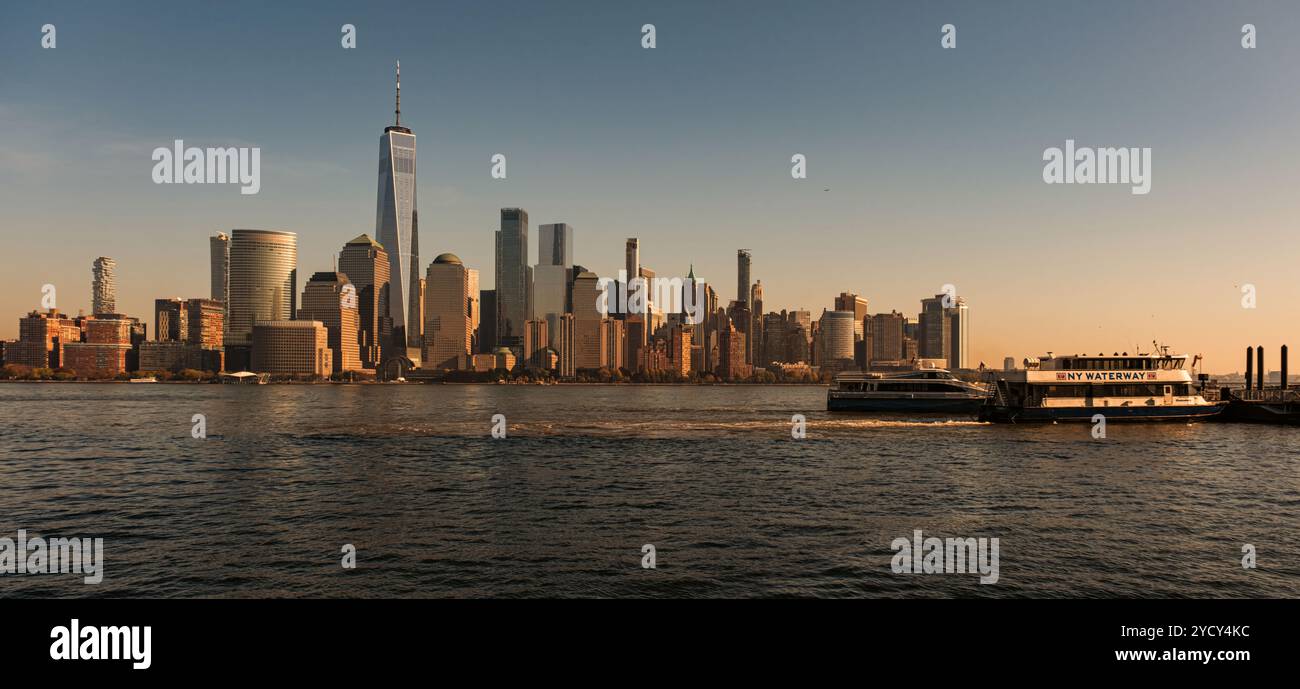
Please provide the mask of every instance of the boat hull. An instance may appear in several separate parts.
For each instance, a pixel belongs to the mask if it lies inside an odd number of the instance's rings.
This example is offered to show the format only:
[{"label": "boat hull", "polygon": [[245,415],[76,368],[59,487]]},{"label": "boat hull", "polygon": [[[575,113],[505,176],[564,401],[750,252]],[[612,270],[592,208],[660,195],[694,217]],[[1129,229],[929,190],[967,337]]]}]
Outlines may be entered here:
[{"label": "boat hull", "polygon": [[952,399],[882,398],[842,398],[830,397],[827,401],[827,411],[874,412],[901,412],[975,415],[984,404],[984,398]]},{"label": "boat hull", "polygon": [[980,410],[980,419],[997,422],[1022,423],[1071,421],[1092,422],[1094,415],[1101,414],[1107,422],[1126,421],[1156,422],[1161,421],[1182,421],[1191,422],[1208,420],[1220,414],[1224,408],[1223,404],[1202,405],[1173,405],[1090,407],[1010,407],[989,405]]}]

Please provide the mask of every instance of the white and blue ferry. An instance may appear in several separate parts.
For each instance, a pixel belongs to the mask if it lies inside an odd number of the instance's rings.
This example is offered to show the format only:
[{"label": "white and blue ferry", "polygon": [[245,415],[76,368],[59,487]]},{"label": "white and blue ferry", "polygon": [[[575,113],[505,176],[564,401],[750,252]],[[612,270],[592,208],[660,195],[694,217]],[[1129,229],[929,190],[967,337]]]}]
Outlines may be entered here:
[{"label": "white and blue ferry", "polygon": [[1190,372],[1185,367],[1188,356],[1168,354],[1166,350],[1156,354],[1076,355],[1025,359],[1025,369],[999,373],[979,417],[983,420],[1009,422],[1089,421],[1099,413],[1108,421],[1206,420],[1224,410],[1224,403],[1208,401],[1194,385]]}]

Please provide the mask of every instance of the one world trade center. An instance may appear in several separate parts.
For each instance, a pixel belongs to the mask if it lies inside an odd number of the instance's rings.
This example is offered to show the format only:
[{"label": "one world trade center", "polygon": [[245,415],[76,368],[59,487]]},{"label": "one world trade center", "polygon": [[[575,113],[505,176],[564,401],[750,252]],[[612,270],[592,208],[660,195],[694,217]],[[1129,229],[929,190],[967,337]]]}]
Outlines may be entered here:
[{"label": "one world trade center", "polygon": [[397,65],[397,93],[394,125],[386,127],[381,138],[375,235],[388,254],[390,265],[389,311],[392,330],[382,355],[385,360],[405,356],[418,365],[422,342],[419,300],[418,215],[416,199],[416,138],[412,131],[400,124],[400,61]]}]

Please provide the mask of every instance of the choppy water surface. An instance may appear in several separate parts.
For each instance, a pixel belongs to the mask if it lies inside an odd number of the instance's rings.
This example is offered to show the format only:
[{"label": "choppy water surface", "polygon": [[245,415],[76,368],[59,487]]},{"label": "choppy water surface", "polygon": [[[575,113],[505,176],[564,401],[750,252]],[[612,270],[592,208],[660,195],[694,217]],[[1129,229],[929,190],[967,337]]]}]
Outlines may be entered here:
[{"label": "choppy water surface", "polygon": [[[925,418],[826,413],[823,387],[549,386],[316,386],[0,384],[0,536],[15,537],[18,528],[50,536],[103,536],[107,572],[103,584],[86,587],[78,577],[0,575],[0,595],[194,596],[1087,596],[1295,597],[1300,594],[1300,429],[1222,424],[1109,425],[1105,440],[1092,439],[1089,425],[1003,426]],[[890,571],[891,541],[918,529],[935,536],[1000,538],[1000,581],[981,587],[977,575],[900,575]],[[340,568],[340,547],[350,542],[359,550],[356,570]],[[791,415],[807,415],[807,439],[791,439]],[[506,415],[509,437],[491,439],[492,415]],[[642,544],[656,545],[657,569],[641,568]],[[206,415],[207,439],[191,438],[193,414]],[[1243,543],[1258,551],[1258,569],[1241,568]]]}]

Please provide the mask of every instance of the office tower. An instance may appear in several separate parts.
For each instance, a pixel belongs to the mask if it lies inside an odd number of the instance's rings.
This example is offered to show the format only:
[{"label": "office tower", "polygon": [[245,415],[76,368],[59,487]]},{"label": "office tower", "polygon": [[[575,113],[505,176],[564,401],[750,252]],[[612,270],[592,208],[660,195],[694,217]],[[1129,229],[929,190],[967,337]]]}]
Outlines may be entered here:
[{"label": "office tower", "polygon": [[345,244],[339,254],[339,271],[347,276],[355,292],[359,317],[358,336],[359,355],[364,369],[376,369],[382,362],[382,350],[391,336],[391,319],[388,302],[390,291],[390,259],[384,247],[365,233]]},{"label": "office tower", "polygon": [[954,370],[972,368],[969,352],[970,338],[970,320],[969,309],[964,297],[957,297],[953,307],[945,309],[945,315],[950,331],[950,346],[948,356],[948,368]]},{"label": "office tower", "polygon": [[732,380],[748,378],[752,372],[752,367],[744,361],[746,349],[745,334],[732,326],[719,331],[719,365],[717,371],[718,377],[724,380]]},{"label": "office tower", "polygon": [[479,346],[478,342],[481,317],[481,297],[479,285],[479,271],[475,269],[467,269],[468,292],[471,336],[471,347],[470,352],[471,356],[479,351]]},{"label": "office tower", "polygon": [[775,362],[792,362],[788,357],[788,344],[790,329],[789,320],[785,312],[777,313],[773,312],[763,315],[762,320],[763,343],[759,355],[756,360],[760,366],[766,366]]},{"label": "office tower", "polygon": [[788,326],[786,346],[787,350],[787,360],[791,362],[812,362],[812,353],[810,348],[811,340],[811,313],[805,310],[796,310],[788,313]]},{"label": "office tower", "polygon": [[253,327],[257,322],[291,320],[297,309],[296,277],[297,237],[295,233],[269,230],[236,229],[231,232],[230,249],[230,265],[225,342],[226,346],[246,346],[252,343]]},{"label": "office tower", "polygon": [[871,347],[869,361],[887,361],[896,362],[906,360],[904,344],[906,319],[904,315],[892,310],[891,313],[882,313],[871,316],[868,320],[870,327],[870,341]]},{"label": "office tower", "polygon": [[540,225],[538,265],[551,265],[573,267],[573,251],[574,229],[566,223],[556,223]]},{"label": "office tower", "polygon": [[115,273],[116,263],[112,258],[100,256],[94,261],[92,269],[92,314],[116,314],[115,293]]},{"label": "office tower", "polygon": [[502,208],[500,212],[500,228],[495,235],[496,292],[498,313],[496,330],[497,344],[514,347],[522,347],[523,324],[533,316],[530,300],[531,286],[531,268],[528,264],[528,213],[521,208]]},{"label": "office tower", "polygon": [[604,332],[603,338],[604,350],[602,357],[602,366],[612,371],[616,371],[627,368],[625,353],[626,342],[625,321],[613,318],[605,318],[601,325]]},{"label": "office tower", "polygon": [[751,252],[747,249],[739,249],[737,253],[737,301],[747,307],[750,296],[750,286]]},{"label": "office tower", "polygon": [[604,318],[598,309],[599,287],[599,278],[592,272],[584,272],[575,277],[573,291],[574,340],[575,348],[574,364],[577,369],[597,369],[603,366],[603,353],[601,324]]},{"label": "office tower", "polygon": [[850,311],[824,311],[820,320],[820,331],[822,350],[822,360],[819,362],[823,368],[830,370],[845,370],[854,367],[854,313]]},{"label": "office tower", "polygon": [[558,317],[568,310],[573,265],[572,260],[573,228],[563,223],[540,225],[538,261],[533,271],[533,317],[548,322],[548,335],[553,341],[558,332]]},{"label": "office tower", "polygon": [[327,331],[327,342],[331,351],[332,373],[362,370],[358,332],[360,320],[360,313],[354,286],[352,290],[347,289],[351,284],[346,274],[331,271],[314,273],[305,286],[297,316],[298,320],[322,322]]},{"label": "office tower", "polygon": [[228,235],[220,232],[209,238],[210,246],[210,299],[223,301],[227,299],[230,253],[230,243]]},{"label": "office tower", "polygon": [[378,242],[388,253],[390,287],[388,296],[389,314],[392,324],[392,351],[382,353],[384,360],[401,355],[413,360],[418,359],[422,344],[421,321],[419,315],[419,258],[418,213],[416,193],[416,137],[410,129],[400,124],[400,61],[397,67],[397,94],[394,125],[386,127],[381,138],[377,201],[376,234]]},{"label": "office tower", "polygon": [[186,346],[196,350],[200,365],[187,367],[218,372],[224,369],[224,339],[223,335],[225,312],[225,303],[218,300],[196,298],[185,301],[187,328],[185,338]]},{"label": "office tower", "polygon": [[[417,307],[416,319],[414,323],[418,324],[421,332],[421,345],[420,352],[422,357],[424,348],[423,329],[423,325],[426,320],[425,308],[426,302],[426,277],[420,277],[418,281],[418,290],[415,296],[415,303]],[[465,307],[468,308],[468,303]]]},{"label": "office tower", "polygon": [[[332,373],[333,365],[328,333],[323,323],[315,320],[274,320],[257,322],[252,328],[252,350],[251,367],[256,372],[285,375],[327,377]],[[232,261],[232,283],[234,274]]]},{"label": "office tower", "polygon": [[763,288],[760,280],[751,287],[749,300],[750,312],[749,328],[747,336],[747,362],[756,367],[763,367],[767,362],[762,362],[763,332]]},{"label": "office tower", "polygon": [[627,315],[624,321],[626,339],[625,354],[625,368],[631,373],[645,368],[648,341],[646,335],[647,326],[644,315]]},{"label": "office tower", "polygon": [[675,373],[684,377],[689,375],[691,371],[691,326],[678,326],[671,330],[667,339],[669,368]]},{"label": "office tower", "polygon": [[576,347],[574,328],[574,317],[572,313],[562,315],[558,320],[560,331],[555,339],[557,353],[559,357],[559,376],[565,378],[573,378],[576,374],[576,367],[575,363]]},{"label": "office tower", "polygon": [[1012,371],[1016,370],[1016,358],[1008,356],[1004,358],[1003,369],[1005,371]]},{"label": "office tower", "polygon": [[424,327],[425,339],[423,356],[424,368],[435,369],[453,369],[458,367],[458,361],[472,354],[472,323],[468,272],[461,260],[455,254],[445,253],[438,256],[429,266],[426,274],[425,321]]},{"label": "office tower", "polygon": [[947,359],[951,348],[951,325],[945,313],[944,300],[948,297],[942,293],[932,298],[922,300],[922,309],[918,319],[918,345],[920,358],[933,359]]},{"label": "office tower", "polygon": [[523,360],[525,368],[543,370],[550,370],[546,355],[550,352],[548,328],[548,321],[539,319],[525,321],[525,333],[523,345]]},{"label": "office tower", "polygon": [[496,298],[496,290],[480,290],[480,304],[482,316],[480,322],[478,342],[479,342],[478,352],[488,354],[494,352],[498,341],[496,328],[499,317]]},{"label": "office tower", "polygon": [[155,316],[155,341],[163,341],[182,342],[188,337],[188,313],[185,300],[177,298],[164,298],[155,300],[154,312]]},{"label": "office tower", "polygon": [[639,238],[626,238],[625,249],[625,266],[626,278],[629,282],[640,275]]}]

